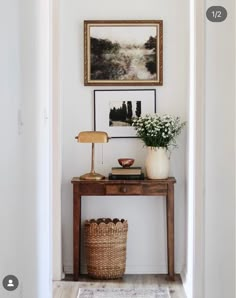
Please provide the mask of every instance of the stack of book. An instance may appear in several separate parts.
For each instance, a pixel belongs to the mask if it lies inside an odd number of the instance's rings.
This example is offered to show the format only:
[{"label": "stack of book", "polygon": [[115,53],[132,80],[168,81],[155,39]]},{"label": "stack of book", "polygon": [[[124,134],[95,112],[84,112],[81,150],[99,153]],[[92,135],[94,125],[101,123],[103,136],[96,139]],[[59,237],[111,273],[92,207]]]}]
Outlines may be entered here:
[{"label": "stack of book", "polygon": [[119,167],[112,167],[111,173],[109,175],[109,179],[112,180],[142,180],[144,179],[144,175],[142,172],[142,168],[140,167],[131,167],[127,168]]}]

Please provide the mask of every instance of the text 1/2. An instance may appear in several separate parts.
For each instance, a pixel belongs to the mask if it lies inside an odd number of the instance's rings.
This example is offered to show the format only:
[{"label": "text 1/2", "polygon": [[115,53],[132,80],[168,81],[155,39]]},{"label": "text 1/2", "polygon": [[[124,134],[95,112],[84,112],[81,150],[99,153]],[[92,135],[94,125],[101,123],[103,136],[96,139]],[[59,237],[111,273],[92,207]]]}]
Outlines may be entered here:
[{"label": "text 1/2", "polygon": [[227,17],[227,11],[224,7],[220,6],[212,6],[208,8],[206,14],[208,20],[212,22],[223,22]]},{"label": "text 1/2", "polygon": [[214,18],[221,18],[222,12],[220,11],[213,11],[211,12],[213,17]]}]

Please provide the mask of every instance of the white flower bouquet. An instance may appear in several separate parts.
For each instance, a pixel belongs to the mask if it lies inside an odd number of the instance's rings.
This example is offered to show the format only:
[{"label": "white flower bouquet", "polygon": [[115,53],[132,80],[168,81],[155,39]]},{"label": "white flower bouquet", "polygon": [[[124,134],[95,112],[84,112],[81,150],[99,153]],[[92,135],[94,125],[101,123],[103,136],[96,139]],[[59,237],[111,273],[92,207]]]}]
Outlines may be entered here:
[{"label": "white flower bouquet", "polygon": [[176,138],[181,132],[186,123],[187,122],[181,122],[180,118],[175,116],[167,115],[168,114],[162,115],[154,114],[152,115],[146,115],[142,117],[136,117],[132,119],[132,124],[137,132],[137,136],[140,137],[146,146],[155,147],[163,147],[167,149],[171,146],[177,147]]}]

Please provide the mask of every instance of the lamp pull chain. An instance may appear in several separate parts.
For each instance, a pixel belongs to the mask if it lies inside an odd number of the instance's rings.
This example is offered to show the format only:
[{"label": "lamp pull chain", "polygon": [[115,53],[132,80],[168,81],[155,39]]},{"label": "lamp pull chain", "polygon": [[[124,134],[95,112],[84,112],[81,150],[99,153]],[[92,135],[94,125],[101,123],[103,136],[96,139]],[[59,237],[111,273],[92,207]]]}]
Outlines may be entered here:
[{"label": "lamp pull chain", "polygon": [[102,166],[103,164],[103,143],[102,145]]}]

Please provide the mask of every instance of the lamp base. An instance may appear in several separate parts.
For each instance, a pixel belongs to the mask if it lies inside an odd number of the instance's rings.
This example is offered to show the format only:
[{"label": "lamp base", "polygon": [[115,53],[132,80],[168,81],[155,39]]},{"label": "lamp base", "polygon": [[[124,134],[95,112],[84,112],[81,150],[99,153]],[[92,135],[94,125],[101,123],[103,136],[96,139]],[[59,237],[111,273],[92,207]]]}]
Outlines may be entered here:
[{"label": "lamp base", "polygon": [[87,173],[81,176],[80,177],[81,180],[101,180],[105,178],[106,177],[102,175],[94,172],[89,172],[91,173]]}]

